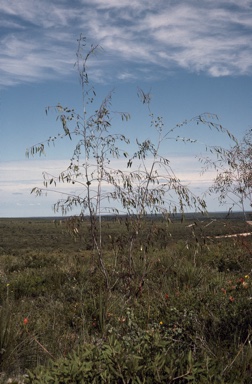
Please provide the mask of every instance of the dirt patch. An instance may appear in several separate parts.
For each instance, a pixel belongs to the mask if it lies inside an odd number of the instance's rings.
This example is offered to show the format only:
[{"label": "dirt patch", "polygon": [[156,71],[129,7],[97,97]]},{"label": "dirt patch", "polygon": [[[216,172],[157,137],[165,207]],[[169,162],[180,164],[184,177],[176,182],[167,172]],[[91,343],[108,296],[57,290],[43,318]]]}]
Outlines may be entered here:
[{"label": "dirt patch", "polygon": [[251,236],[252,234],[252,232],[249,232],[245,233],[234,234],[228,235],[220,235],[213,237],[216,238],[227,238],[238,237],[242,237]]},{"label": "dirt patch", "polygon": [[[215,238],[229,238],[240,237],[244,237],[251,236],[252,234],[252,232],[248,232],[244,233],[233,234],[227,235],[219,235],[213,237]],[[252,225],[252,221],[247,221],[246,220],[247,224]],[[208,238],[213,238],[210,236],[208,236]]]}]

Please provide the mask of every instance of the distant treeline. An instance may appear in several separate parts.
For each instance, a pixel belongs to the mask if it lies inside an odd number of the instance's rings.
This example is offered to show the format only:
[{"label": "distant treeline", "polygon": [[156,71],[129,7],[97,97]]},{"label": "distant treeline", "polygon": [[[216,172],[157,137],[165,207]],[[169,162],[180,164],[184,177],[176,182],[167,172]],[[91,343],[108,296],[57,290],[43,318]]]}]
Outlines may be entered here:
[{"label": "distant treeline", "polygon": [[[198,212],[186,213],[183,214],[183,218],[186,220],[206,220],[213,219],[218,220],[216,219],[240,220],[244,220],[244,213],[241,211],[229,212],[224,211],[220,212],[208,212],[207,214],[203,214]],[[48,221],[52,220],[66,220],[73,216],[47,216],[43,217],[36,217],[14,218],[10,219],[34,220],[44,220]],[[107,215],[102,215],[102,220],[107,221],[112,221],[116,220],[121,219],[121,220],[126,219],[127,215],[115,215],[109,214]],[[150,214],[145,216],[147,220],[162,220],[163,216],[159,214],[155,215]],[[170,219],[175,221],[181,220],[182,214],[178,213],[174,213],[169,216]],[[252,220],[252,211],[247,211],[246,214],[248,220]],[[83,221],[89,220],[89,216],[83,216]],[[6,218],[1,218],[2,221]]]}]

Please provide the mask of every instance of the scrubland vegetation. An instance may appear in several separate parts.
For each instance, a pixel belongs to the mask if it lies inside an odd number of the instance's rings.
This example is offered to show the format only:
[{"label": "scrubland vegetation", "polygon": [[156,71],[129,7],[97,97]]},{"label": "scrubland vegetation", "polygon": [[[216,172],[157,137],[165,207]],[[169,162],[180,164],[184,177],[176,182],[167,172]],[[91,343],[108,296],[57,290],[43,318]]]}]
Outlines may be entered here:
[{"label": "scrubland vegetation", "polygon": [[[76,65],[81,88],[82,112],[60,104],[45,109],[47,113],[53,108],[63,129],[58,134],[27,149],[26,156],[43,155],[47,146],[54,146],[61,139],[69,140],[70,156],[69,167],[58,174],[43,173],[43,187],[35,186],[32,191],[38,196],[54,191],[60,196],[53,209],[65,215],[62,220],[0,220],[0,299],[0,365],[3,383],[7,376],[27,374],[23,379],[27,384],[102,383],[136,384],[143,383],[202,383],[239,384],[252,382],[252,364],[251,331],[252,307],[251,236],[224,237],[224,235],[247,233],[251,230],[245,210],[247,202],[251,203],[251,131],[247,133],[241,143],[218,122],[217,116],[206,113],[168,128],[162,118],[154,115],[150,107],[151,95],[138,88],[139,100],[146,105],[150,120],[151,140],[134,138],[132,142],[112,125],[115,115],[128,122],[130,113],[112,111],[112,91],[97,105],[96,94],[87,74],[87,63],[99,47],[94,45],[86,52],[86,39],[79,36]],[[182,136],[180,130],[191,124],[195,124],[227,136],[233,145],[228,149],[206,146],[209,156],[201,159],[205,173],[211,167],[218,173],[208,193],[216,193],[224,206],[228,200],[243,210],[243,218],[225,219],[207,216],[207,207],[204,198],[196,195],[177,177],[167,153],[167,142],[173,140],[192,145],[196,140]],[[78,211],[78,216],[68,217],[73,209]],[[197,216],[186,216],[184,212],[197,212]],[[62,184],[72,187],[61,190]]]},{"label": "scrubland vegetation", "polygon": [[[251,237],[214,238],[220,235],[249,232],[251,228],[247,223],[239,219],[190,218],[182,223],[176,218],[170,222],[161,218],[149,217],[142,222],[140,237],[132,239],[132,230],[125,217],[114,218],[102,219],[104,261],[110,284],[108,291],[105,277],[93,258],[90,224],[86,221],[67,220],[54,222],[48,219],[0,219],[0,265],[1,269],[0,286],[1,303],[0,314],[1,327],[0,340],[0,366],[3,384],[6,379],[26,373],[25,383],[240,383],[251,383],[252,371],[251,323],[252,313]],[[78,231],[72,231],[73,224]]]}]

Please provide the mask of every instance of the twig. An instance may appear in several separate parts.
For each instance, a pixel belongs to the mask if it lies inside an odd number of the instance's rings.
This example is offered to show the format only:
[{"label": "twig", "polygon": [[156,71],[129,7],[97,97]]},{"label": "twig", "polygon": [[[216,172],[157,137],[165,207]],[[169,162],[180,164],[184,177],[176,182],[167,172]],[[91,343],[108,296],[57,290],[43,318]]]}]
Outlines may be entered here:
[{"label": "twig", "polygon": [[171,382],[175,381],[176,380],[180,379],[187,376],[187,375],[191,373],[191,372],[190,368],[186,373],[181,375],[174,378],[173,378]]},{"label": "twig", "polygon": [[232,366],[242,351],[244,347],[250,336],[250,333],[249,333],[243,344],[241,346],[238,352],[234,358],[231,362],[230,364],[229,364],[223,369],[222,374],[229,368]]},{"label": "twig", "polygon": [[55,360],[55,358],[42,344],[32,335],[27,331],[27,332],[32,339],[41,347],[44,351],[45,352],[54,360]]}]

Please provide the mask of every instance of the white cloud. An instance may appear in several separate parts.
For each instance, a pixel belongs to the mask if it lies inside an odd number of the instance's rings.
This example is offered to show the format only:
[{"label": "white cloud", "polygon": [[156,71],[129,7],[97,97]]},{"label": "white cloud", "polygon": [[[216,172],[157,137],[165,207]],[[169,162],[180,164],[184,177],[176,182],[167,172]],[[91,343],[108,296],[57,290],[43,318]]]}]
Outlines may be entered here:
[{"label": "white cloud", "polygon": [[[105,9],[119,9],[126,8],[127,10],[132,9],[137,10],[143,10],[151,8],[153,8],[153,1],[151,0],[145,0],[144,2],[140,0],[122,0],[120,1],[116,0],[93,0],[93,4],[96,4],[98,8]],[[88,3],[84,0],[81,2],[84,4]]]},{"label": "white cloud", "polygon": [[[10,1],[0,0],[0,14],[3,20],[0,42],[0,85],[14,85],[20,82],[39,81],[57,76],[70,75],[75,58],[76,40],[81,32],[88,37],[88,42],[100,42],[104,49],[104,60],[95,64],[95,70],[101,73],[97,81],[117,75],[119,79],[128,80],[152,71],[156,74],[160,71],[181,68],[194,72],[202,71],[212,76],[252,74],[252,42],[251,38],[252,24],[251,3],[247,1],[207,1],[175,2],[171,0],[162,0],[158,2],[137,0],[95,0],[91,1],[79,0],[72,3],[57,0],[53,2],[46,0],[42,2],[35,2],[31,0]],[[130,65],[137,65],[134,71],[129,69]],[[131,76],[123,76],[131,72]]]},{"label": "white cloud", "polygon": [[[35,197],[31,192],[32,188],[37,187],[43,187],[43,181],[42,172],[44,171],[56,176],[68,166],[68,160],[37,160],[32,159],[20,162],[4,162],[0,164],[0,185],[1,197],[0,208],[2,217],[6,216],[37,216],[41,215],[45,216],[53,214],[52,205],[63,196],[61,193],[78,194],[83,193],[83,188],[79,188],[78,184],[59,183],[56,188],[52,187],[48,188],[47,197]],[[211,173],[200,176],[200,164],[195,158],[179,155],[170,157],[172,167],[177,177],[196,194],[200,194],[208,188],[215,174]],[[111,167],[116,167],[128,173],[129,171],[126,166],[126,162],[122,160],[115,160],[111,162]],[[146,160],[145,165],[150,168],[150,160]],[[103,185],[107,192],[109,186]],[[4,206],[6,209],[6,215],[5,212]]]}]

